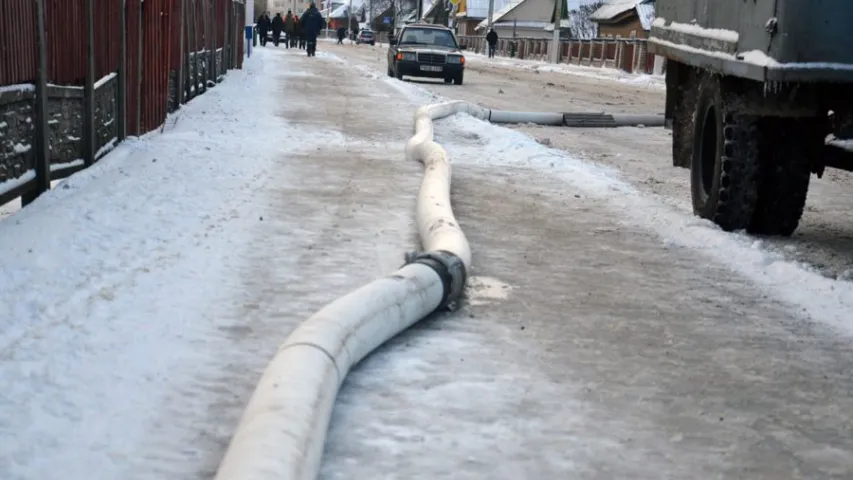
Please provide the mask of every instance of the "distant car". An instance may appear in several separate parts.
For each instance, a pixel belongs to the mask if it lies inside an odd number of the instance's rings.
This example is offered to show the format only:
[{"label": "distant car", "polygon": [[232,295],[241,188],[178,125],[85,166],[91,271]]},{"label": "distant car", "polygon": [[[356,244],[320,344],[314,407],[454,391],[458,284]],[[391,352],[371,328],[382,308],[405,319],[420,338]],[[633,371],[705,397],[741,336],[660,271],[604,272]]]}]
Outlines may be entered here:
[{"label": "distant car", "polygon": [[361,30],[358,35],[356,39],[356,44],[362,44],[362,43],[371,45],[371,46],[375,45],[375,33],[369,30]]},{"label": "distant car", "polygon": [[452,30],[445,26],[430,24],[409,24],[402,28],[398,35],[389,39],[389,48],[387,56],[387,74],[401,80],[405,76],[416,77],[443,78],[445,83],[463,85],[465,58],[462,53],[466,46],[460,46]]}]

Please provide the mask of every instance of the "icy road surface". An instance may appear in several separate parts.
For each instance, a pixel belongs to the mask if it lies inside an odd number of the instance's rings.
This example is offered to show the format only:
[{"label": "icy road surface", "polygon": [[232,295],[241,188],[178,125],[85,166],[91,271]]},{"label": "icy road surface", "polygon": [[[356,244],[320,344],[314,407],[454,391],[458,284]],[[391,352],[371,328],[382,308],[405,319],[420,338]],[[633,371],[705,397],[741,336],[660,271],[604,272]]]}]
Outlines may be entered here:
[{"label": "icy road surface", "polygon": [[[767,269],[737,270],[700,246],[710,237],[744,258],[757,251],[632,188],[611,171],[539,145],[530,137],[460,116],[437,123],[437,136],[454,160],[454,207],[474,249],[474,277],[462,310],[423,322],[357,366],[345,384],[333,418],[322,474],[324,479],[435,478],[847,478],[853,474],[853,411],[848,284],[806,291],[813,304],[787,297],[790,282],[774,287],[763,281]],[[405,161],[402,152],[416,107],[431,97],[420,89],[354,66],[347,55],[329,56],[323,43],[316,59],[278,48],[257,49],[245,72],[232,72],[226,82],[191,103],[167,124],[165,132],[124,144],[95,167],[71,177],[34,204],[0,222],[0,319],[0,395],[0,479],[33,479],[164,479],[211,478],[265,362],[295,325],[324,304],[401,264],[403,253],[415,247],[414,204],[422,167]],[[661,223],[638,222],[637,213],[652,209]],[[661,224],[687,225],[661,235]]]},{"label": "icy road surface", "polygon": [[[460,88],[417,78],[414,85],[446,98],[471,101],[490,108],[513,110],[636,113],[664,113],[665,89],[661,77],[628,75],[615,70],[496,58],[489,60],[481,55],[469,55],[464,87]],[[661,201],[686,213],[692,212],[689,184],[689,170],[671,167],[671,132],[662,128],[562,129],[530,125],[514,127],[555,148],[563,149],[575,157],[615,168],[639,190],[658,196]],[[829,169],[821,180],[813,176],[805,213],[799,229],[792,238],[761,239],[761,247],[789,260],[803,262],[829,278],[853,281],[853,217],[850,213],[853,202],[853,173]],[[386,47],[326,47],[347,56],[349,62],[384,75]]]}]

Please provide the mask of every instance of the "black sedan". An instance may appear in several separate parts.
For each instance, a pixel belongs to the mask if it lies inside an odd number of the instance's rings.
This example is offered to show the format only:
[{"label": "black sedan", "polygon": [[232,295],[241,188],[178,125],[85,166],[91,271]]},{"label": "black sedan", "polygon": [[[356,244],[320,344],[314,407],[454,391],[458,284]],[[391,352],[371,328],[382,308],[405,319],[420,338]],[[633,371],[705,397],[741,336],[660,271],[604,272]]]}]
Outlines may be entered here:
[{"label": "black sedan", "polygon": [[458,45],[456,38],[451,29],[440,25],[424,24],[413,24],[404,26],[397,36],[390,38],[387,74],[401,80],[405,76],[415,77],[442,78],[448,84],[452,82],[462,86],[464,74],[465,59],[461,51],[467,47]]}]

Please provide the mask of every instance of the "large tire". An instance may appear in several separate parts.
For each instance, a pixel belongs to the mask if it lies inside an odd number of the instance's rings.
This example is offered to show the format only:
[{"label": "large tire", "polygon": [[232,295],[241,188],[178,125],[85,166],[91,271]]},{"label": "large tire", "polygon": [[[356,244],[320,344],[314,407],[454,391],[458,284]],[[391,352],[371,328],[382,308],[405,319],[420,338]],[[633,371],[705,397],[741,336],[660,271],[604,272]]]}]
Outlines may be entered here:
[{"label": "large tire", "polygon": [[676,89],[676,95],[672,129],[672,154],[673,166],[677,167],[690,168],[692,161],[694,137],[694,113],[696,109],[697,96],[699,87],[695,71],[690,66],[680,65],[678,67],[686,70],[679,76],[680,80]]},{"label": "large tire", "polygon": [[757,175],[759,162],[756,118],[740,114],[735,110],[734,93],[727,90],[737,87],[734,80],[724,82],[716,75],[705,75],[699,83],[694,119],[692,160],[691,165],[691,191],[695,215],[711,220],[726,231],[742,230],[750,226],[757,200]]},{"label": "large tire", "polygon": [[394,76],[395,78],[402,81],[403,80],[403,76],[400,71],[398,67],[396,70],[395,68]]},{"label": "large tire", "polygon": [[464,73],[460,73],[455,77],[454,81],[456,85],[462,85],[464,80]]},{"label": "large tire", "polygon": [[756,207],[749,230],[754,234],[791,236],[797,228],[804,209],[811,175],[812,163],[821,152],[826,133],[819,118],[796,119],[774,118],[765,118],[760,125],[760,170],[758,180],[758,194]]}]

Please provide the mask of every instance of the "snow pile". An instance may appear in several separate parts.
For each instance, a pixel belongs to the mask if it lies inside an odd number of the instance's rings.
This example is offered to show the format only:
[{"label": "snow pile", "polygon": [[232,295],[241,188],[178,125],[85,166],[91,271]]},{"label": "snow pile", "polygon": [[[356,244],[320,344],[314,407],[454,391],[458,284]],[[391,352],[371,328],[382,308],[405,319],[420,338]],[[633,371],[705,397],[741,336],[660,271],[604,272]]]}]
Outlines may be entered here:
[{"label": "snow pile", "polygon": [[[781,253],[768,251],[754,237],[723,232],[711,222],[694,217],[655,198],[644,195],[620,178],[616,170],[576,159],[564,152],[545,147],[527,135],[490,124],[465,115],[457,115],[436,125],[436,141],[446,146],[454,163],[488,164],[535,168],[553,172],[574,188],[588,196],[604,200],[623,215],[625,223],[655,231],[671,248],[690,248],[750,279],[781,303],[795,305],[811,319],[827,324],[847,334],[853,334],[853,283],[826,278],[807,266],[787,261]],[[473,143],[452,140],[461,138],[476,139]]]},{"label": "snow pile", "polygon": [[[260,54],[245,62],[245,70],[229,72],[224,83],[182,108],[169,122],[164,133],[129,139],[93,167],[71,176],[25,209],[0,222],[0,353],[0,468],[3,479],[92,478],[197,478],[234,425],[208,419],[214,405],[233,401],[233,395],[221,381],[228,364],[247,364],[241,359],[258,353],[234,348],[233,327],[244,319],[233,302],[240,282],[228,280],[242,260],[245,238],[259,222],[254,196],[285,148],[295,154],[316,148],[306,131],[285,123],[271,106],[280,103],[279,79]],[[328,136],[312,134],[320,142],[329,142]]]},{"label": "snow pile", "polygon": [[466,57],[471,65],[493,65],[535,72],[554,73],[563,74],[622,83],[657,89],[665,89],[665,80],[663,75],[632,74],[615,68],[582,66],[563,63],[554,64],[540,61],[499,58],[489,59],[484,55],[480,54],[466,53]]},{"label": "snow pile", "polygon": [[711,28],[706,28],[699,25],[674,22],[667,26],[665,24],[665,19],[658,17],[652,25],[659,28],[668,29],[677,32],[712,40],[718,40],[730,43],[737,43],[739,40],[739,33],[731,30]]}]

